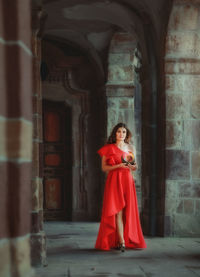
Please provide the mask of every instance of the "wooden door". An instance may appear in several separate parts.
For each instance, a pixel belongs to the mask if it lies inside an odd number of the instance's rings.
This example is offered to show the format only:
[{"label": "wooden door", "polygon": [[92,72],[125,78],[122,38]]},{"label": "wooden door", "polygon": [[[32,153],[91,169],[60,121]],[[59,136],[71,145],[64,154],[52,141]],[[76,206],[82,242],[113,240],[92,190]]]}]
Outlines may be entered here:
[{"label": "wooden door", "polygon": [[71,146],[71,111],[61,102],[52,102],[44,100],[43,103],[43,172],[44,180],[43,178],[44,204],[44,220],[70,220],[71,218],[72,207],[71,200],[72,192],[71,173],[72,169]]}]

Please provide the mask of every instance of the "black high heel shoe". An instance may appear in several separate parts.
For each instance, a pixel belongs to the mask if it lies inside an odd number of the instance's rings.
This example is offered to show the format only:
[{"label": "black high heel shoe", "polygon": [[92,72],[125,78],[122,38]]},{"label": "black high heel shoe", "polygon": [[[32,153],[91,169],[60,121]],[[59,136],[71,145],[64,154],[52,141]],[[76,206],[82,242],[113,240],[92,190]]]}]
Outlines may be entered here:
[{"label": "black high heel shoe", "polygon": [[121,251],[121,252],[125,252],[125,244],[123,243],[119,243],[117,249]]}]

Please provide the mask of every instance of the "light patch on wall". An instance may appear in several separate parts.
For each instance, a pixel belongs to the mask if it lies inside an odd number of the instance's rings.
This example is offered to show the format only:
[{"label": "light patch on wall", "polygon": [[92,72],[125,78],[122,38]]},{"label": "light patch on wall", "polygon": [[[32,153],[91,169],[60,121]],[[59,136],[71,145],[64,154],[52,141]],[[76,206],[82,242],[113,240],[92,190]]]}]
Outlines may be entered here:
[{"label": "light patch on wall", "polygon": [[112,29],[109,29],[105,32],[97,33],[89,33],[87,36],[88,41],[90,41],[96,49],[100,51],[104,49],[108,44],[110,40],[113,33]]}]

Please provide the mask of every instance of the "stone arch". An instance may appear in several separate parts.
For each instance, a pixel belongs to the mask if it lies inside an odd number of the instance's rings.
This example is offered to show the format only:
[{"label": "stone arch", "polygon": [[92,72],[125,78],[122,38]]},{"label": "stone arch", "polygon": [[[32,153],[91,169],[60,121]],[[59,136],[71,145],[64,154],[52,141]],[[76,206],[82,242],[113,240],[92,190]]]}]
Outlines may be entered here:
[{"label": "stone arch", "polygon": [[183,1],[174,1],[173,7],[170,16],[166,41],[165,67],[166,113],[166,187],[165,210],[166,224],[165,231],[165,235],[186,236],[198,236],[200,231],[200,222],[198,217],[199,209],[199,193],[200,171],[200,165],[199,161],[200,155],[200,98],[199,89],[200,79],[199,75],[200,71],[200,37],[199,32],[200,28],[199,24],[200,8],[198,1]]}]

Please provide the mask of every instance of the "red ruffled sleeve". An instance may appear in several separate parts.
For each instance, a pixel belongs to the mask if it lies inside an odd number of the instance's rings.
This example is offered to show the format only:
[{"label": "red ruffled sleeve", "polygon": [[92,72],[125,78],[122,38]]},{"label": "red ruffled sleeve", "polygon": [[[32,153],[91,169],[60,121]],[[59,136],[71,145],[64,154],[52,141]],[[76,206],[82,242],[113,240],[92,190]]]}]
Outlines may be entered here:
[{"label": "red ruffled sleeve", "polygon": [[100,148],[97,152],[101,157],[104,156],[108,157],[109,155],[110,145],[104,145],[104,146]]},{"label": "red ruffled sleeve", "polygon": [[114,165],[116,164],[115,155],[116,154],[112,144],[109,144],[105,145],[96,152],[102,157],[103,156],[107,157],[106,158],[106,163],[109,165]]}]

